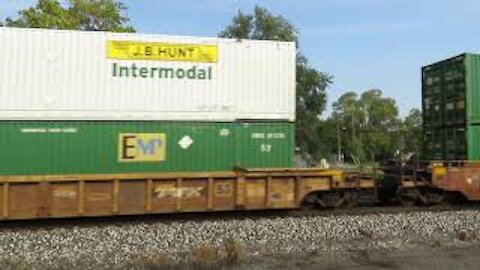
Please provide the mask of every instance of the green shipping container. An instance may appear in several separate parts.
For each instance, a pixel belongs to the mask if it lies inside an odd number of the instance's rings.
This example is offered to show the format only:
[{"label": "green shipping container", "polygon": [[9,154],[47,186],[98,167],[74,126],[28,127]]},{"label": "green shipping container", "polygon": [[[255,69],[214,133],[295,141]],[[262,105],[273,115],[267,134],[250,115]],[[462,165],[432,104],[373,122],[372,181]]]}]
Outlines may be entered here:
[{"label": "green shipping container", "polygon": [[427,66],[422,69],[422,100],[424,115],[424,124],[427,129],[444,126],[480,124],[480,55],[474,54],[463,54],[456,57],[452,58]]},{"label": "green shipping container", "polygon": [[426,156],[426,159],[431,160],[443,160],[445,155],[445,146],[444,148],[445,142],[444,137],[445,135],[443,130],[436,130],[433,132],[429,132],[424,134],[424,140],[425,138],[424,146],[425,148],[424,152]]},{"label": "green shipping container", "polygon": [[467,131],[468,145],[468,160],[476,161],[480,161],[480,125],[474,125],[469,127]]},{"label": "green shipping container", "polygon": [[422,68],[422,98],[424,142],[424,151],[427,159],[436,160],[480,160],[480,151],[478,142],[480,118],[480,55],[472,54],[463,54]]},{"label": "green shipping container", "polygon": [[437,129],[433,131],[425,133],[425,144],[424,142],[426,158],[430,160],[463,160],[480,161],[480,125],[471,125],[466,128],[462,126],[445,127]]},{"label": "green shipping container", "polygon": [[294,124],[287,122],[261,123],[257,122],[213,123],[182,122],[22,122],[0,121],[0,175],[46,175],[69,174],[95,174],[149,172],[191,172],[228,171],[236,167],[261,168],[288,167],[293,166],[294,132]]}]

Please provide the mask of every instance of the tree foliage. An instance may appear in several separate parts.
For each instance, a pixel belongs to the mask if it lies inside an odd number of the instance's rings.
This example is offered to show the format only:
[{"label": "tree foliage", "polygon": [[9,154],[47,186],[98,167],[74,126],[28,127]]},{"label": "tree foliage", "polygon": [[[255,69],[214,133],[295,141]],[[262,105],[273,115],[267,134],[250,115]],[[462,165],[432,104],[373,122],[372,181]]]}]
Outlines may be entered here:
[{"label": "tree foliage", "polygon": [[409,154],[416,154],[421,157],[423,152],[423,144],[422,121],[422,112],[418,109],[413,109],[409,111],[409,115],[405,118],[403,122],[402,129],[403,140],[404,144],[402,149],[404,153]]},{"label": "tree foliage", "polygon": [[252,14],[247,14],[240,12],[234,17],[232,23],[219,33],[220,37],[240,39],[275,40],[296,42],[297,46],[296,87],[297,94],[296,101],[296,141],[302,152],[306,156],[314,159],[318,158],[323,149],[318,131],[321,127],[322,123],[319,117],[325,109],[326,99],[326,89],[332,81],[332,76],[323,72],[317,70],[311,66],[307,58],[303,56],[298,48],[298,32],[293,25],[288,22],[284,17],[275,15],[263,8],[256,6]]},{"label": "tree foliage", "polygon": [[289,41],[298,42],[298,34],[296,29],[282,16],[276,16],[264,8],[257,6],[254,9],[253,14],[245,14],[241,11],[234,17],[231,25],[227,26],[224,30],[219,33],[220,38],[221,37],[240,39],[270,40]]},{"label": "tree foliage", "polygon": [[391,157],[397,147],[400,125],[401,121],[398,116],[398,110],[395,100],[382,96],[382,92],[376,88],[362,93],[359,97],[355,92],[348,92],[341,96],[333,105],[333,116],[343,128],[342,138],[345,143],[344,148],[347,157],[351,158],[355,157],[361,161],[373,161]]},{"label": "tree foliage", "polygon": [[18,17],[6,19],[5,25],[11,27],[45,28],[56,29],[70,29],[90,31],[134,32],[134,28],[128,25],[129,19],[122,13],[127,9],[123,2],[115,0],[68,0],[64,6],[61,1],[55,0],[39,0],[35,6],[22,10],[18,12]]}]

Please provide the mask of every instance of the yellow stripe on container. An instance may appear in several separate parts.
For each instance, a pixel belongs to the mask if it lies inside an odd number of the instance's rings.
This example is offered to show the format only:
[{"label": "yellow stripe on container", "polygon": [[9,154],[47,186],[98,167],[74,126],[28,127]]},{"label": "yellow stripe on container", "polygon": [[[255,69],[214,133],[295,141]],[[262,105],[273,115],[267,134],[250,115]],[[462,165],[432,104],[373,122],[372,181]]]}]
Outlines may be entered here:
[{"label": "yellow stripe on container", "polygon": [[218,47],[214,45],[184,44],[168,43],[134,42],[132,41],[107,41],[107,56],[109,59],[128,60],[142,60],[165,61],[199,62],[202,63],[216,63],[218,59]]}]

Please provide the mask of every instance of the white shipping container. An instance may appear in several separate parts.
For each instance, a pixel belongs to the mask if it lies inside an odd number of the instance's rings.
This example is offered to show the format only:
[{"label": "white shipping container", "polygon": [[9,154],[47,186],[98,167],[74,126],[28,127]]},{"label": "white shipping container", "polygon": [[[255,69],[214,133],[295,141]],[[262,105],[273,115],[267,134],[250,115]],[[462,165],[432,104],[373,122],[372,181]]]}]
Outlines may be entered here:
[{"label": "white shipping container", "polygon": [[0,28],[0,120],[152,120],[233,121],[237,119],[282,120],[295,121],[295,44],[291,42],[255,41],[157,35],[30,29]]}]

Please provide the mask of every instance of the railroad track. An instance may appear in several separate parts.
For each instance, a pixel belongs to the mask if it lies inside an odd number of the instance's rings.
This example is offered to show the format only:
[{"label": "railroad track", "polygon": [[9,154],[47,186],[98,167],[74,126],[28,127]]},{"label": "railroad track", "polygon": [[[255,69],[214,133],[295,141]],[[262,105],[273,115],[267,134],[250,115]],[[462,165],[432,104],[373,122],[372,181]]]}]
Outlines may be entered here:
[{"label": "railroad track", "polygon": [[80,227],[98,227],[116,225],[133,225],[141,223],[147,224],[196,221],[206,221],[204,220],[217,221],[250,219],[271,218],[299,217],[311,217],[318,216],[322,217],[347,215],[348,216],[361,216],[385,214],[395,214],[415,212],[440,212],[453,211],[480,210],[480,203],[462,203],[464,204],[425,206],[409,206],[409,207],[393,205],[387,206],[361,206],[349,208],[345,208],[321,210],[276,210],[240,211],[218,212],[181,213],[146,215],[119,216],[70,218],[35,220],[24,220],[2,221],[0,224],[0,232],[3,230],[44,230],[53,229],[61,227],[65,228]]}]

